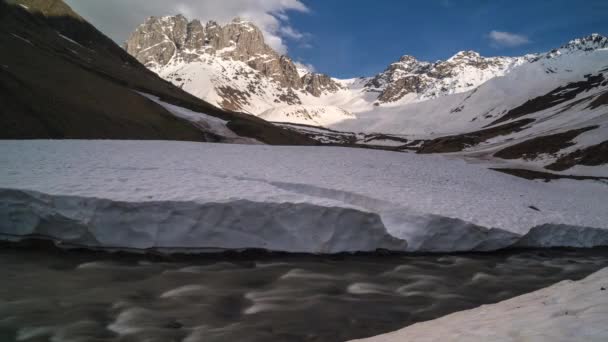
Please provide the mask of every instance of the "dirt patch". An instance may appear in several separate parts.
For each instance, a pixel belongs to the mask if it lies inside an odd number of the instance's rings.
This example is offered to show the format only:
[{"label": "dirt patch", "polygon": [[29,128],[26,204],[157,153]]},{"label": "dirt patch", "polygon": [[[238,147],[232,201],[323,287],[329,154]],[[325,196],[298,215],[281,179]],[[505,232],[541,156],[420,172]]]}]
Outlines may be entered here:
[{"label": "dirt patch", "polygon": [[224,109],[232,111],[241,111],[243,107],[249,104],[250,96],[251,95],[246,92],[227,86],[220,86],[216,88],[216,89],[221,98],[223,99],[220,105]]},{"label": "dirt patch", "polygon": [[504,159],[519,159],[532,160],[543,154],[556,154],[561,150],[575,144],[571,141],[582,133],[598,128],[600,126],[590,126],[588,127],[572,130],[566,132],[537,137],[525,141],[508,147],[497,152],[493,156]]},{"label": "dirt patch", "polygon": [[581,149],[561,157],[555,162],[545,167],[547,169],[555,171],[562,171],[570,168],[576,165],[595,166],[606,164],[608,164],[608,140],[601,143]]},{"label": "dirt patch", "polygon": [[253,119],[247,118],[235,119],[228,122],[227,127],[240,136],[252,138],[267,144],[276,145],[317,145],[318,143],[304,135],[287,130],[279,128],[263,120],[251,117]]},{"label": "dirt patch", "polygon": [[543,180],[547,182],[552,180],[563,179],[586,180],[600,180],[604,181],[608,180],[608,177],[581,176],[567,175],[563,175],[545,172],[522,169],[500,168],[491,168],[491,170],[530,180],[534,180],[538,179]]},{"label": "dirt patch", "polygon": [[595,109],[601,106],[605,106],[608,105],[608,91],[604,91],[591,102],[587,108],[590,109]]},{"label": "dirt patch", "polygon": [[523,119],[517,121],[498,126],[464,134],[443,137],[431,140],[424,143],[418,152],[423,154],[430,153],[443,153],[458,152],[497,136],[506,135],[523,130],[523,128],[536,120],[532,119]]},{"label": "dirt patch", "polygon": [[571,100],[575,98],[579,94],[601,85],[606,80],[601,72],[600,74],[593,76],[588,74],[585,81],[571,83],[557,88],[545,95],[537,97],[526,102],[524,104],[513,109],[508,112],[503,116],[486,126],[487,127],[503,122],[514,119],[540,111],[545,110]]}]

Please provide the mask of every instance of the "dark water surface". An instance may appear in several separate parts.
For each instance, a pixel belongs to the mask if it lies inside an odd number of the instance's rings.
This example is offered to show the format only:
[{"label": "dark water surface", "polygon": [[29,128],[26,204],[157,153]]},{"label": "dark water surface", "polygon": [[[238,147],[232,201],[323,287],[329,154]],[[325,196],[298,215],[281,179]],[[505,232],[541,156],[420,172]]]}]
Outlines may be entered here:
[{"label": "dark water surface", "polygon": [[163,341],[340,341],[370,336],[398,329],[415,322],[436,318],[452,312],[502,300],[547,286],[565,279],[579,279],[608,265],[608,249],[517,251],[486,254],[434,255],[409,256],[399,255],[360,255],[334,257],[297,256],[235,257],[195,257],[171,261],[161,261],[139,256],[120,257],[91,253],[71,253],[0,248],[0,341]]}]

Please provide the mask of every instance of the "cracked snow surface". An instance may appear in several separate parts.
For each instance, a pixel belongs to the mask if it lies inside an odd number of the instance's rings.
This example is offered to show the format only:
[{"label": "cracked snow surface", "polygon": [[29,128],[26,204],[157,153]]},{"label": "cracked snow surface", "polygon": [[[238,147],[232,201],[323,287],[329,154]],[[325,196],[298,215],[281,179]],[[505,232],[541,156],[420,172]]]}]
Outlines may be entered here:
[{"label": "cracked snow surface", "polygon": [[[10,239],[34,235],[52,237],[66,242],[91,246],[130,248],[258,248],[297,252],[330,253],[345,251],[370,251],[380,248],[393,250],[424,251],[494,250],[519,242],[531,246],[590,246],[608,244],[606,201],[608,197],[608,185],[598,181],[579,181],[563,180],[547,183],[516,178],[453,158],[334,147],[278,147],[274,146],[142,141],[40,141],[5,141],[0,143],[0,234]],[[534,227],[534,233],[519,239]]]}]

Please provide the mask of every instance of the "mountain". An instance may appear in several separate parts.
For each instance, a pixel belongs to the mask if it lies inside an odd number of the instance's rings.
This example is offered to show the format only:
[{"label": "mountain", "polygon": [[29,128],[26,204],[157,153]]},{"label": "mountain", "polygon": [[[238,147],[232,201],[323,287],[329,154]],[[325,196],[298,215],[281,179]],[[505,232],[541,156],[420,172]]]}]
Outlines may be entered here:
[{"label": "mountain", "polygon": [[[343,111],[356,112],[384,104],[407,101],[420,101],[469,90],[492,78],[503,75],[513,68],[526,62],[531,56],[515,58],[507,57],[484,58],[474,51],[462,51],[446,61],[422,62],[411,56],[404,56],[375,77],[350,80],[341,80],[300,69],[289,57],[280,55],[265,43],[262,32],[251,22],[238,18],[223,26],[212,20],[204,24],[197,20],[190,21],[182,15],[159,17],[150,17],[133,32],[125,44],[125,49],[142,63],[159,75],[192,94],[226,109],[243,111],[256,115],[272,110],[276,119],[293,122],[293,113],[307,106],[306,111],[318,111],[315,107],[326,105],[341,107]],[[278,115],[276,107],[281,107],[286,113],[282,116]],[[319,120],[310,119],[303,123],[318,124]],[[299,116],[296,122],[303,122]]]},{"label": "mountain", "polygon": [[438,61],[434,63],[417,61],[413,56],[405,55],[399,61],[392,64],[383,72],[377,75],[366,84],[367,91],[379,92],[378,103],[388,103],[397,101],[410,94],[414,96],[416,100],[423,100],[436,98],[442,96],[470,90],[492,78],[504,75],[514,68],[526,62],[531,57],[496,57],[486,58],[473,51],[462,51],[445,61]]},{"label": "mountain", "polygon": [[459,153],[494,163],[501,168],[526,168],[530,170],[578,175],[608,176],[608,171],[592,171],[575,165],[605,165],[608,125],[606,114],[606,74],[608,70],[608,38],[597,34],[573,40],[549,52],[516,57],[484,57],[473,51],[462,51],[445,61],[427,62],[405,55],[376,76],[344,80],[300,70],[288,57],[279,55],[265,43],[261,31],[250,22],[238,18],[223,26],[213,22],[204,24],[179,16],[153,17],[137,28],[126,44],[127,51],[159,75],[191,93],[223,108],[243,110],[326,144],[341,144],[402,150],[416,149],[421,153]]},{"label": "mountain", "polygon": [[[82,18],[61,0],[2,0],[0,4],[0,43],[3,51],[0,56],[0,139],[139,139],[238,142],[261,142],[273,144],[311,144],[315,142],[296,132],[286,130],[249,115],[229,112],[218,108],[182,90],[157,76]],[[217,132],[209,122],[220,123],[226,128]],[[185,117],[183,111],[190,111],[191,116]]]},{"label": "mountain", "polygon": [[[379,107],[394,107],[469,91],[494,78],[504,76],[520,66],[538,61],[541,57],[556,58],[557,49],[547,54],[528,55],[520,57],[483,57],[475,51],[462,51],[445,61],[427,62],[417,60],[414,56],[405,55],[374,77],[342,80],[300,69],[289,57],[280,55],[265,43],[262,32],[251,22],[238,18],[223,26],[213,21],[204,24],[197,20],[190,21],[181,15],[160,17],[150,17],[133,32],[125,44],[125,49],[142,63],[164,78],[192,94],[226,109],[243,111],[256,115],[272,112],[272,117],[280,121],[311,124],[319,124],[319,120],[312,119],[302,120],[302,116],[293,115],[303,110],[317,112],[320,105],[338,107],[346,112],[357,113],[371,111]],[[574,40],[567,49],[582,50]],[[583,49],[599,49],[597,45],[584,47]],[[334,116],[335,110],[327,110]],[[351,115],[345,115],[342,119],[348,119]],[[322,121],[335,123],[331,119]]]},{"label": "mountain", "polygon": [[337,91],[341,85],[325,75],[312,73],[303,74],[289,57],[280,55],[265,43],[261,30],[250,22],[237,18],[223,26],[213,21],[203,24],[197,20],[189,21],[182,15],[161,17],[150,17],[132,33],[125,45],[126,50],[141,62],[161,76],[195,95],[229,110],[235,110],[258,114],[277,105],[301,105],[303,96],[319,97],[323,94]]},{"label": "mountain", "polygon": [[405,139],[421,141],[419,153],[455,153],[466,158],[489,164],[493,167],[504,169],[523,169],[541,172],[551,171],[562,175],[608,176],[608,81],[608,38],[596,33],[570,42],[547,53],[526,57],[527,61],[510,70],[501,77],[492,78],[471,90],[422,101],[413,102],[357,113],[357,119],[343,121],[330,127],[337,130],[352,131],[383,132],[389,134],[403,134]]}]

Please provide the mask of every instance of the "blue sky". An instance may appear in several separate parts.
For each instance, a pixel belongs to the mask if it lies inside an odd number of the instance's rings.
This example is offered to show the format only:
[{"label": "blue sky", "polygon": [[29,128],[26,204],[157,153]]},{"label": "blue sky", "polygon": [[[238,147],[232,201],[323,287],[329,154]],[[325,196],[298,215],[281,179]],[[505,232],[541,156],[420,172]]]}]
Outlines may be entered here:
[{"label": "blue sky", "polygon": [[449,58],[460,50],[475,50],[485,56],[512,55],[546,51],[558,47],[572,39],[593,33],[608,34],[608,0],[345,0],[105,0],[101,1],[65,0],[77,11],[121,45],[132,31],[148,17],[181,13],[191,19],[228,21],[237,16],[247,17],[261,28],[271,46],[281,53],[286,51],[294,60],[313,65],[317,71],[344,78],[374,75],[406,53],[422,60],[432,61]]},{"label": "blue sky", "polygon": [[[327,73],[337,77],[351,77],[371,75],[380,71],[404,54],[412,55],[421,60],[431,61],[448,58],[460,50],[475,50],[485,56],[506,55],[520,55],[531,52],[542,52],[558,47],[571,39],[596,32],[606,35],[608,31],[608,0],[513,0],[509,1],[497,0],[410,0],[301,0],[309,9],[309,13],[289,12],[290,26],[306,34],[305,39],[286,40],[290,56],[297,60],[313,65],[317,71]],[[494,33],[495,41],[489,36],[493,30],[501,33]]]}]

